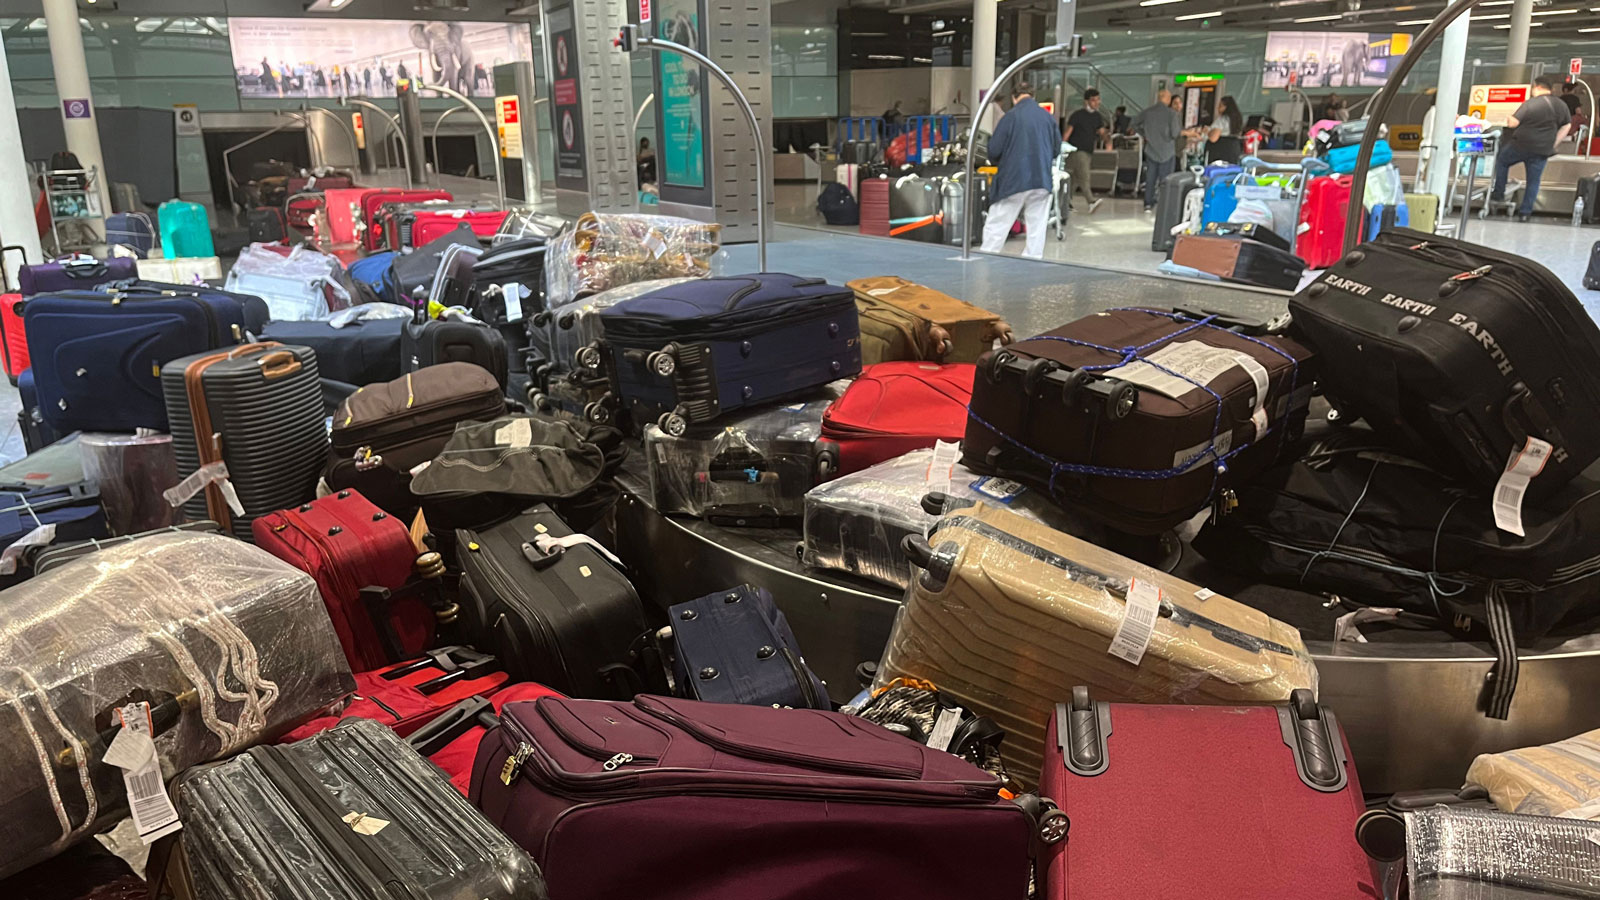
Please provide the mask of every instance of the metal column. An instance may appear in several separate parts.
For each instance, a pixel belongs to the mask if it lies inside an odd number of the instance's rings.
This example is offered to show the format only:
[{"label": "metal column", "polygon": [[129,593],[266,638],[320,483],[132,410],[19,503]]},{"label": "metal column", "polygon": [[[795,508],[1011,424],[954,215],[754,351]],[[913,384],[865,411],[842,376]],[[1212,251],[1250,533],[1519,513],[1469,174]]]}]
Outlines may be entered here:
[{"label": "metal column", "polygon": [[20,254],[14,249],[9,255],[0,250],[0,266],[8,275],[0,280],[0,292],[21,289],[14,281],[17,266],[24,262],[42,263],[42,250],[35,219],[33,202],[22,145],[15,101],[4,46],[0,43],[0,245],[20,247]]},{"label": "metal column", "polygon": [[1469,11],[1449,25],[1443,34],[1439,81],[1435,101],[1432,133],[1425,135],[1426,193],[1443,199],[1447,197],[1454,166],[1454,125],[1459,109],[1471,16]]},{"label": "metal column", "polygon": [[1521,65],[1526,63],[1532,23],[1533,0],[1514,0],[1511,13],[1506,62],[1509,65]]},{"label": "metal column", "polygon": [[407,171],[409,184],[425,183],[427,175],[422,119],[418,92],[422,87],[417,79],[405,79],[397,83],[398,113],[396,117],[397,129],[401,133],[405,167]]},{"label": "metal column", "polygon": [[95,172],[94,185],[97,189],[102,215],[109,215],[111,211],[108,181],[91,91],[79,14],[76,0],[42,0],[57,94],[59,99],[67,149],[77,157],[82,167]]},{"label": "metal column", "polygon": [[973,7],[971,60],[972,76],[971,96],[975,105],[971,128],[974,132],[986,126],[982,118],[984,106],[979,100],[987,99],[984,94],[995,80],[995,61],[998,0],[974,0]]}]

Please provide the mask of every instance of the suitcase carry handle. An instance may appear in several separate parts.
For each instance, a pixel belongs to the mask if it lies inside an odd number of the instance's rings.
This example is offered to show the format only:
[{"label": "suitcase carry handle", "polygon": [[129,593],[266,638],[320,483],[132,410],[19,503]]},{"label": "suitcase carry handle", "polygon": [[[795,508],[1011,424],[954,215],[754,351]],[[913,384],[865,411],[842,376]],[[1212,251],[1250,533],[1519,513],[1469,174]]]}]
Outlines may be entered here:
[{"label": "suitcase carry handle", "polygon": [[407,737],[404,742],[423,757],[429,757],[439,752],[447,745],[476,727],[491,729],[499,725],[499,719],[494,711],[492,702],[485,698],[475,696],[459,702]]},{"label": "suitcase carry handle", "polygon": [[524,542],[521,546],[522,555],[533,567],[537,571],[543,571],[553,566],[561,559],[565,552],[565,548],[558,545],[552,547],[550,552],[546,553],[529,542]]},{"label": "suitcase carry handle", "polygon": [[297,373],[302,370],[302,364],[290,351],[276,351],[263,355],[258,361],[264,378],[270,381]]}]

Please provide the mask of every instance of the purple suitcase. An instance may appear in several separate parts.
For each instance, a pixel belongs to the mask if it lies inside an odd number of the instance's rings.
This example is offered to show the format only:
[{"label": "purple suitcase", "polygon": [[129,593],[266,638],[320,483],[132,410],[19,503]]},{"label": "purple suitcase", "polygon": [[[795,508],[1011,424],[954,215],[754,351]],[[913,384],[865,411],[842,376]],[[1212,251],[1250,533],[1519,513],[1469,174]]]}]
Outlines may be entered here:
[{"label": "purple suitcase", "polygon": [[42,293],[61,291],[91,289],[105,283],[138,278],[136,260],[128,257],[114,257],[106,260],[75,259],[22,266],[19,271],[20,292],[26,298]]},{"label": "purple suitcase", "polygon": [[847,897],[1018,898],[1027,896],[1036,820],[1053,823],[1060,813],[1040,815],[1039,803],[1000,799],[1000,779],[958,758],[919,744],[865,720],[825,711],[721,704],[645,695],[627,703],[550,698],[505,705],[500,725],[482,741],[472,772],[470,799],[488,818],[537,859],[552,897],[577,900],[647,897],[656,900],[836,900]]}]

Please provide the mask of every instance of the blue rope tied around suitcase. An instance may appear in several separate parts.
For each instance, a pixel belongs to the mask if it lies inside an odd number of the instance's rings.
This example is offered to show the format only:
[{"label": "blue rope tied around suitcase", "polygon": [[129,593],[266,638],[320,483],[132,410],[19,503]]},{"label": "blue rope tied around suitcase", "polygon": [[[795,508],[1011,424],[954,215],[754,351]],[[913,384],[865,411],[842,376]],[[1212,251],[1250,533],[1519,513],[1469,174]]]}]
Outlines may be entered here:
[{"label": "blue rope tied around suitcase", "polygon": [[[1218,455],[1216,451],[1216,440],[1221,431],[1222,397],[1205,384],[1143,357],[1144,352],[1165,345],[1186,334],[1206,328],[1226,332],[1233,336],[1258,345],[1282,357],[1290,363],[1290,381],[1287,396],[1292,396],[1298,385],[1298,361],[1290,354],[1268,342],[1215,325],[1216,314],[1194,319],[1178,313],[1134,307],[1107,309],[1111,312],[1131,311],[1166,317],[1187,325],[1179,330],[1141,345],[1113,348],[1082,340],[1043,334],[1030,339],[1056,341],[1118,355],[1119,361],[1080,367],[1082,371],[1106,371],[1136,362],[1142,362],[1161,372],[1187,382],[1204,391],[1213,399],[1215,410],[1211,440],[1203,449],[1174,466],[1164,469],[1132,469],[1063,462],[1018,441],[981,417],[968,405],[969,418],[988,429],[1001,439],[1048,466],[1051,472],[1047,487],[1053,496],[1056,492],[1056,479],[1062,473],[1144,480],[1162,480],[1186,473],[1208,455],[1216,459],[1208,501],[1215,495],[1218,480],[1228,459],[1252,446],[1255,442],[1247,442]],[[1291,411],[1289,404],[1285,403],[1284,414],[1278,423],[1271,423],[1259,437],[1266,437],[1286,421]]]}]

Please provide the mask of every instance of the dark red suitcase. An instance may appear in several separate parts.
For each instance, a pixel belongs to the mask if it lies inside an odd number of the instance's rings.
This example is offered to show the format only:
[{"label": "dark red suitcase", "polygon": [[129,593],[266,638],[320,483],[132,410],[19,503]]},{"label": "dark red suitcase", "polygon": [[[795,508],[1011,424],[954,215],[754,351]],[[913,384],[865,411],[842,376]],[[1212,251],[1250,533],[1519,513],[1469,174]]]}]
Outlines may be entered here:
[{"label": "dark red suitcase", "polygon": [[417,203],[435,200],[450,201],[454,197],[449,191],[439,190],[380,189],[371,191],[363,196],[361,201],[362,245],[367,251],[376,251],[389,247],[382,212],[385,205],[395,203]]},{"label": "dark red suitcase", "polygon": [[334,727],[345,718],[368,718],[385,725],[402,737],[410,736],[461,702],[488,697],[501,689],[509,679],[496,658],[457,645],[428,651],[423,657],[374,671],[355,673],[355,690],[342,708],[314,718],[285,735],[279,743],[298,741]]},{"label": "dark red suitcase", "polygon": [[711,703],[639,694],[631,703],[546,698],[505,706],[499,727],[483,740],[474,767],[469,797],[488,819],[536,857],[553,898],[584,900],[648,897],[654,900],[831,900],[835,898],[1019,898],[1027,896],[1035,818],[1023,805],[1001,797],[1001,779],[946,752],[931,749],[865,720],[827,711]]},{"label": "dark red suitcase", "polygon": [[1309,690],[1296,690],[1286,705],[1190,706],[1093,702],[1086,688],[1076,688],[1071,702],[1059,704],[1049,724],[1039,793],[1055,800],[1070,821],[1070,837],[1046,849],[1043,900],[1120,900],[1124,898],[1182,897],[1191,900],[1347,900],[1380,897],[1367,857],[1355,840],[1356,823],[1366,806],[1344,736],[1333,713],[1315,702]]},{"label": "dark red suitcase", "polygon": [[967,408],[971,400],[975,368],[971,363],[944,364],[898,361],[867,366],[839,399],[829,406],[822,420],[821,438],[834,442],[838,450],[839,474],[848,474],[915,450],[932,447],[936,441],[961,442],[967,422]]},{"label": "dark red suitcase", "polygon": [[1313,386],[1312,352],[1289,338],[1261,333],[1259,326],[1213,314],[1123,308],[1109,310],[988,354],[978,362],[963,450],[964,464],[976,471],[1024,482],[1120,531],[1138,535],[1158,535],[1225,497],[1230,485],[1267,469],[1302,430]]},{"label": "dark red suitcase", "polygon": [[407,233],[406,246],[419,247],[438,237],[454,230],[462,224],[467,224],[480,239],[486,241],[498,232],[508,213],[502,210],[458,210],[419,210],[409,213],[409,228],[402,223],[402,231]]},{"label": "dark red suitcase", "polygon": [[437,620],[421,589],[406,589],[418,556],[405,523],[379,509],[354,489],[343,489],[298,507],[270,513],[252,521],[252,532],[257,545],[315,578],[352,670],[366,671],[415,656],[433,643]]}]

